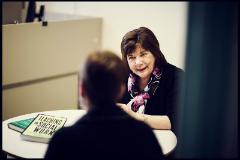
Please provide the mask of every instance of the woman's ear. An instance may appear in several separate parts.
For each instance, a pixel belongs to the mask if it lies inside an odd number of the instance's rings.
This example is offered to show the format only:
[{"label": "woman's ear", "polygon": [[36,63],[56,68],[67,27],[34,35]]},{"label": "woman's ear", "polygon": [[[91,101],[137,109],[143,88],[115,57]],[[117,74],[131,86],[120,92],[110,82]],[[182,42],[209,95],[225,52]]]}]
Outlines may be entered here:
[{"label": "woman's ear", "polygon": [[88,111],[89,107],[89,103],[87,95],[86,88],[83,81],[80,80],[79,83],[78,87],[79,91],[78,99],[79,101],[79,105],[81,109],[87,109]]},{"label": "woman's ear", "polygon": [[84,97],[85,99],[86,95],[86,91],[84,83],[81,79],[79,82],[79,87],[78,85],[79,91],[79,96]]}]

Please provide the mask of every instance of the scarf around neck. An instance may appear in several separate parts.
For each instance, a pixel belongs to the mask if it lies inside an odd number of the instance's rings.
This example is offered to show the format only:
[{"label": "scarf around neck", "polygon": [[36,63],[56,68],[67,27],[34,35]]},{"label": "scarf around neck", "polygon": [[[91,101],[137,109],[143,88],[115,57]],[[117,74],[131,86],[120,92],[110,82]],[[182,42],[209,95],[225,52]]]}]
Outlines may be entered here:
[{"label": "scarf around neck", "polygon": [[129,102],[133,102],[130,105],[132,110],[135,112],[137,112],[144,113],[145,107],[147,103],[148,99],[150,99],[155,93],[155,92],[159,85],[160,80],[162,73],[159,68],[156,67],[153,71],[151,76],[147,85],[144,89],[143,91],[140,91],[138,84],[139,80],[139,76],[138,78],[135,74],[130,73],[128,80],[128,91],[133,99]]}]

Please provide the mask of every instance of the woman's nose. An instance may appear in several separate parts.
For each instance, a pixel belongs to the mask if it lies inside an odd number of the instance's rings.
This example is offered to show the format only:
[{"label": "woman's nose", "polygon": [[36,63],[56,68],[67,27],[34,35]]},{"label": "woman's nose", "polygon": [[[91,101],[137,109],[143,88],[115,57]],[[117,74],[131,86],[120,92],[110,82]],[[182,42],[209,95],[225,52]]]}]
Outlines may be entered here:
[{"label": "woman's nose", "polygon": [[142,63],[142,59],[140,57],[136,57],[135,65],[136,64],[137,65],[141,65]]}]

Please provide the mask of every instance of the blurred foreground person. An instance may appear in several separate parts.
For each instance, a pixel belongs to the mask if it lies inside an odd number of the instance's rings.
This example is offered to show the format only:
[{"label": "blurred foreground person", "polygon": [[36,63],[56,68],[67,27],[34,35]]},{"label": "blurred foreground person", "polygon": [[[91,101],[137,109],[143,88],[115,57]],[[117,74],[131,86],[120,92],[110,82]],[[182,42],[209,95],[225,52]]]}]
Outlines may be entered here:
[{"label": "blurred foreground person", "polygon": [[125,91],[125,84],[127,76],[127,71],[121,59],[115,54],[109,51],[97,51],[90,54],[89,55],[86,60],[84,66],[80,72],[79,85],[79,91],[81,100],[84,106],[86,106],[87,114],[81,118],[72,126],[62,128],[56,132],[50,142],[45,158],[50,159],[93,158],[103,159],[108,158],[114,159],[119,158],[139,158],[152,159],[163,157],[161,148],[151,128],[146,124],[144,122],[138,121],[133,118],[126,113],[115,104],[120,99],[121,99]]}]

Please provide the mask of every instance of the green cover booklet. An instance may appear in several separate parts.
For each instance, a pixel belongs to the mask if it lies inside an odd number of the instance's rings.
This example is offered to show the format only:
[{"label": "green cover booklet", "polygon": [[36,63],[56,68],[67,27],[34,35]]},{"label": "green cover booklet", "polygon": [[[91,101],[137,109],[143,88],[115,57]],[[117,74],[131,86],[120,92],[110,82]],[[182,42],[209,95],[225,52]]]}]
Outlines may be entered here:
[{"label": "green cover booklet", "polygon": [[63,127],[65,123],[67,120],[67,118],[63,117],[49,115],[43,114],[39,114],[31,123],[21,134],[21,138],[24,140],[38,142],[44,143],[48,143],[51,138],[56,131]]},{"label": "green cover booklet", "polygon": [[8,128],[12,129],[19,132],[23,132],[29,125],[34,119],[35,118],[27,118],[29,119],[25,119],[12,122],[8,123]]}]

